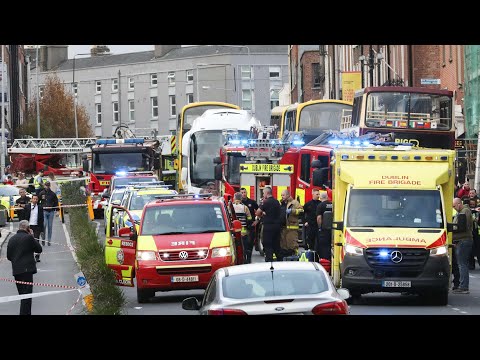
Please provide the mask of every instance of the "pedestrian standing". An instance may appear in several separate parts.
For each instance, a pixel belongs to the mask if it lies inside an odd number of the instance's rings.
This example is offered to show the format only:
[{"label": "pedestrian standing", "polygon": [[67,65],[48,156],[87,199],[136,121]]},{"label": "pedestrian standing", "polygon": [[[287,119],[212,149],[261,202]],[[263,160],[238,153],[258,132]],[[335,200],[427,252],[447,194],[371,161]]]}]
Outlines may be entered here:
[{"label": "pedestrian standing", "polygon": [[[33,231],[34,238],[38,240],[40,237],[40,233],[43,232],[44,224],[44,214],[42,205],[39,204],[39,196],[35,194],[32,195],[31,203],[25,206],[25,217],[29,222],[30,227]],[[36,262],[40,262],[40,255],[39,253],[35,255]],[[43,247],[45,245],[45,241],[43,239],[42,243]]]},{"label": "pedestrian standing", "polygon": [[265,261],[269,262],[273,261],[273,254],[275,253],[278,262],[283,260],[280,249],[280,204],[272,195],[272,189],[267,186],[264,190],[264,199],[263,204],[258,207],[256,214],[258,217],[262,217],[263,223],[263,243],[265,255]]},{"label": "pedestrian standing", "polygon": [[234,196],[233,208],[235,212],[236,218],[240,221],[242,225],[241,234],[241,238],[243,250],[244,263],[251,263],[252,250],[253,246],[250,248],[248,230],[253,220],[250,212],[248,207],[242,203],[242,196],[240,192],[236,192]]},{"label": "pedestrian standing", "polygon": [[455,248],[460,277],[459,280],[459,288],[452,291],[455,293],[462,294],[469,294],[469,260],[473,244],[473,235],[472,237],[473,225],[472,214],[469,207],[464,205],[459,197],[453,199],[453,207],[457,212],[453,222],[459,225],[459,227],[465,227],[464,231],[453,232],[453,241]]},{"label": "pedestrian standing", "polygon": [[[11,237],[8,243],[7,250],[7,258],[12,264],[12,273],[15,279],[18,292],[19,295],[27,294],[31,294],[33,290],[33,284],[23,284],[18,282],[24,282],[33,283],[33,276],[37,271],[34,257],[34,253],[42,253],[42,248],[39,243],[33,236],[33,232],[29,226],[29,222],[26,220],[21,220],[19,223],[19,229],[16,234]],[[31,315],[32,298],[21,299],[20,311],[20,315]]]},{"label": "pedestrian standing", "polygon": [[320,194],[318,189],[312,189],[312,200],[308,201],[304,206],[304,226],[306,245],[307,249],[314,250],[315,246],[316,239],[318,231],[318,225],[316,219],[316,210],[318,206],[321,202],[319,199]]},{"label": "pedestrian standing", "polygon": [[43,170],[39,170],[38,174],[34,177],[33,186],[34,184],[35,194],[36,192],[37,196],[44,187],[44,182],[43,175],[44,177],[44,172]]},{"label": "pedestrian standing", "polygon": [[55,212],[58,208],[58,198],[56,194],[52,191],[50,187],[51,185],[50,181],[46,181],[44,184],[45,189],[41,191],[39,195],[40,204],[44,207],[44,214],[45,236],[49,246],[51,245],[52,231],[53,221],[55,216]]},{"label": "pedestrian standing", "polygon": [[22,208],[17,210],[17,214],[19,219],[19,221],[24,220],[28,220],[25,216],[25,206],[30,202],[31,198],[27,194],[25,189],[21,188],[20,187],[19,192],[20,197],[16,200],[16,207]]},{"label": "pedestrian standing", "polygon": [[[254,221],[248,224],[247,228],[248,232],[248,247],[245,251],[250,251],[250,258],[253,251],[257,229],[258,221],[259,220],[253,219]],[[248,198],[246,188],[242,187],[240,190],[242,197],[242,203],[247,206],[249,210],[252,217],[255,217],[255,213],[259,206],[255,200]]]},{"label": "pedestrian standing", "polygon": [[21,172],[18,172],[18,178],[16,182],[15,181],[15,186],[22,188],[26,190],[28,189],[28,181],[25,177],[25,174]]},{"label": "pedestrian standing", "polygon": [[320,200],[321,202],[318,206],[316,211],[317,217],[318,233],[317,237],[317,241],[315,250],[320,258],[331,260],[331,240],[332,236],[331,229],[326,229],[322,226],[323,224],[323,215],[325,211],[332,211],[332,202],[328,200],[328,196],[326,192],[322,192],[320,195]]},{"label": "pedestrian standing", "polygon": [[50,174],[48,176],[50,184],[50,189],[56,194],[58,194],[57,189],[58,191],[58,185],[57,180],[54,173],[52,172],[50,172]]},{"label": "pedestrian standing", "polygon": [[281,194],[282,199],[281,202],[281,220],[282,226],[281,230],[280,245],[283,257],[291,256],[297,254],[299,246],[298,243],[299,218],[304,212],[303,208],[298,201],[292,198],[289,190],[283,190]]}]

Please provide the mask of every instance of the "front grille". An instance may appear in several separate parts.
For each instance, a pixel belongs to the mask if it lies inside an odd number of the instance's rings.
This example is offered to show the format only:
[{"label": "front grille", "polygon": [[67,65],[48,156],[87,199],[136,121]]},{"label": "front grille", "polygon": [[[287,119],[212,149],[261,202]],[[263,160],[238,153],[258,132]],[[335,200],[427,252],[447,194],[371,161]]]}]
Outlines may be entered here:
[{"label": "front grille", "polygon": [[210,265],[206,266],[199,267],[201,266],[185,267],[178,267],[158,268],[156,269],[157,273],[161,275],[171,275],[192,274],[207,273],[211,272],[212,269]]},{"label": "front grille", "polygon": [[[377,269],[389,270],[393,271],[403,269],[412,271],[422,269],[428,257],[429,251],[425,249],[399,248],[370,248],[365,250],[365,257],[367,262],[372,268]],[[398,251],[397,255],[401,254],[401,261],[397,262],[392,261],[392,252]],[[387,256],[382,256],[379,254],[383,251],[387,251]]]},{"label": "front grille", "polygon": [[[208,248],[203,248],[199,249],[195,249],[175,250],[170,251],[168,250],[158,252],[159,258],[160,260],[168,262],[177,261],[186,261],[203,260],[208,257]],[[203,251],[204,255],[199,255],[199,251]],[[168,256],[164,255],[168,254]]]}]

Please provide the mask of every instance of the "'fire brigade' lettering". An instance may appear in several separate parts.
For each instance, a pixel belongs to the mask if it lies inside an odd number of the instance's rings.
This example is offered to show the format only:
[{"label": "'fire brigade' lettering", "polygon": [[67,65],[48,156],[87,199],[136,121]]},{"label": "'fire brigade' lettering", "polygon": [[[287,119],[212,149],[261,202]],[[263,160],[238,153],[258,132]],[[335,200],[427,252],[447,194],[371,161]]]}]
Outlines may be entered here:
[{"label": "'fire brigade' lettering", "polygon": [[404,236],[390,237],[386,236],[388,237],[369,238],[367,239],[367,243],[379,242],[398,241],[404,241],[420,243],[426,243],[425,239],[410,237]]},{"label": "'fire brigade' lettering", "polygon": [[195,245],[195,241],[173,241],[172,243],[171,241],[171,246],[180,246]]},{"label": "'fire brigade' lettering", "polygon": [[421,185],[421,181],[417,180],[411,180],[410,181],[409,176],[403,175],[404,176],[399,175],[395,175],[389,176],[390,175],[385,175],[380,178],[382,179],[373,180],[369,180],[369,184],[372,185],[387,185],[385,184],[392,185]]},{"label": "'fire brigade' lettering", "polygon": [[252,170],[255,171],[262,172],[260,171],[275,172],[279,172],[280,170],[280,165],[272,164],[252,164]]}]

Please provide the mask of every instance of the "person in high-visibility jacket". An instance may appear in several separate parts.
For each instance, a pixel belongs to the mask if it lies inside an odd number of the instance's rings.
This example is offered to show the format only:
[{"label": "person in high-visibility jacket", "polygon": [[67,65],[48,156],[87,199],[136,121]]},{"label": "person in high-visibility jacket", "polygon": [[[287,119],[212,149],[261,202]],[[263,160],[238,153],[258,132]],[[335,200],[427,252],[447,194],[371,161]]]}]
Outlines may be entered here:
[{"label": "person in high-visibility jacket", "polygon": [[298,201],[292,198],[290,192],[287,190],[283,190],[281,194],[282,199],[280,203],[281,205],[281,215],[282,217],[281,222],[282,226],[281,231],[280,246],[284,256],[290,256],[296,254],[298,251],[298,239],[299,221],[299,217],[303,215],[304,210]]},{"label": "person in high-visibility jacket", "polygon": [[34,177],[34,181],[33,183],[35,190],[35,192],[38,196],[41,190],[42,191],[44,188],[44,179],[43,181],[44,172],[43,170],[39,170],[38,174]]},{"label": "person in high-visibility jacket", "polygon": [[252,216],[250,212],[248,207],[242,203],[242,193],[238,192],[234,194],[234,198],[233,207],[235,212],[236,218],[240,221],[242,225],[241,234],[242,243],[243,247],[244,263],[251,263],[252,249],[249,245],[249,228],[252,222]]}]

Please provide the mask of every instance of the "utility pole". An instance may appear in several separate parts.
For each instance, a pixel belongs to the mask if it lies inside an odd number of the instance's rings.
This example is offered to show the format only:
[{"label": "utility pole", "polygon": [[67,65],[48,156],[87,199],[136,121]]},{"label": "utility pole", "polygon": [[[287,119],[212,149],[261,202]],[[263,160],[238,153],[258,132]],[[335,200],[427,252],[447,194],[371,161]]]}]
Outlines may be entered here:
[{"label": "utility pole", "polygon": [[1,170],[0,179],[3,179],[5,172],[5,154],[6,150],[5,141],[5,95],[4,97],[5,91],[5,56],[4,58],[5,53],[4,51],[5,45],[0,45],[2,46],[1,53],[2,60],[1,64],[2,68],[2,82],[1,80],[2,88],[1,95],[2,99],[1,120],[1,144],[2,148],[1,155],[0,168]]},{"label": "utility pole", "polygon": [[[120,127],[122,122],[121,119],[121,85],[120,81],[121,77],[121,72],[119,69],[118,74],[118,115],[119,125]],[[127,81],[127,85],[128,87],[128,83]]]},{"label": "utility pole", "polygon": [[37,119],[37,138],[41,138],[40,127],[40,115],[39,96],[39,83],[38,70],[39,64],[38,60],[39,56],[39,45],[36,45],[36,99]]},{"label": "utility pole", "polygon": [[369,68],[370,78],[370,82],[369,86],[374,86],[374,56],[373,45],[370,45],[369,48]]}]

